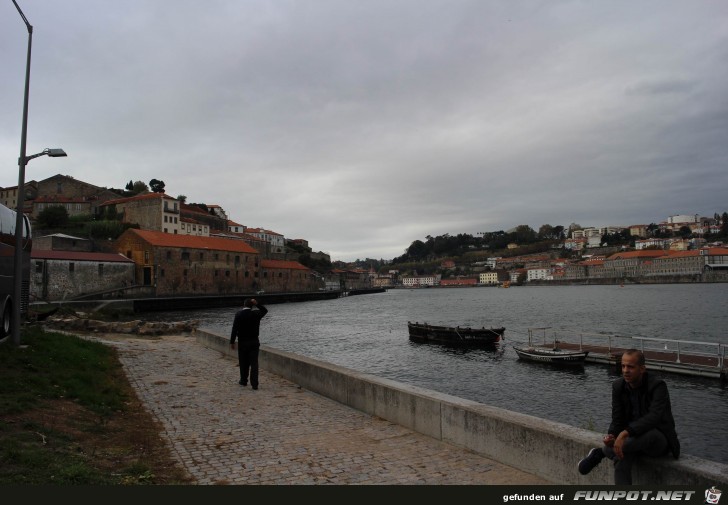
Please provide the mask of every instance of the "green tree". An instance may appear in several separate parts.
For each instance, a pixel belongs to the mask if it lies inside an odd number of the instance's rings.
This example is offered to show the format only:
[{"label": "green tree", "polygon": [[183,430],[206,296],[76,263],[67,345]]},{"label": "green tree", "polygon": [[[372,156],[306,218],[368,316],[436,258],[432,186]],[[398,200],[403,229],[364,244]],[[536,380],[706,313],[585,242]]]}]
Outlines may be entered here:
[{"label": "green tree", "polygon": [[723,212],[721,218],[721,235],[724,237],[728,238],[728,212]]},{"label": "green tree", "polygon": [[133,191],[134,188],[134,184],[132,180],[130,180],[127,184],[125,188],[125,189],[129,191]]},{"label": "green tree", "polygon": [[132,186],[132,187],[131,191],[135,194],[140,194],[140,193],[149,191],[149,186],[148,188],[147,184],[142,181],[135,181]]},{"label": "green tree", "polygon": [[186,203],[187,196],[183,195],[178,195],[177,198],[177,200],[181,202],[182,204]]},{"label": "green tree", "polygon": [[421,260],[426,258],[428,254],[428,251],[424,243],[420,240],[414,240],[406,251],[406,256],[411,259],[417,259]]},{"label": "green tree", "polygon": [[55,205],[46,208],[40,212],[37,219],[37,223],[40,227],[53,228],[62,228],[68,225],[69,221],[69,216],[65,207],[60,205]]},{"label": "green tree", "polygon": [[153,192],[158,193],[164,193],[165,184],[163,181],[155,179],[151,179],[149,183],[149,186]]}]

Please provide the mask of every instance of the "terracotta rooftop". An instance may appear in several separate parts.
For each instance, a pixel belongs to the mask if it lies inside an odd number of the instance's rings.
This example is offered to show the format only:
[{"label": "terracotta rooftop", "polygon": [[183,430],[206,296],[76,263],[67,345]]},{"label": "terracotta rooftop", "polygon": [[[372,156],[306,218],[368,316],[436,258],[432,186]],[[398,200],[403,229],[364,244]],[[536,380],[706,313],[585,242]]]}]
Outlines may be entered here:
[{"label": "terracotta rooftop", "polygon": [[198,249],[227,251],[254,254],[258,254],[258,251],[241,240],[237,240],[224,238],[174,234],[146,230],[130,229],[124,233],[132,233],[137,235],[150,244],[159,247],[168,247]]},{"label": "terracotta rooftop", "polygon": [[112,205],[134,201],[159,199],[177,200],[163,193],[156,193],[152,192],[141,195],[136,195],[132,197],[121,198],[117,199],[109,200],[103,203],[102,206],[107,205]]},{"label": "terracotta rooftop", "polygon": [[307,267],[306,267],[300,263],[295,261],[276,260],[270,259],[261,259],[261,267],[264,268],[292,269],[303,270],[311,270]]}]

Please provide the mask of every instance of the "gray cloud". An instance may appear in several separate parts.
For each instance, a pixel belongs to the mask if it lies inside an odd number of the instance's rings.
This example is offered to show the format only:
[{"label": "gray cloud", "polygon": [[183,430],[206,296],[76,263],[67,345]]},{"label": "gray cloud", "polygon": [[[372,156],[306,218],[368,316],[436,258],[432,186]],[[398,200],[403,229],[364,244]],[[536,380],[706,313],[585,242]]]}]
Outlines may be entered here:
[{"label": "gray cloud", "polygon": [[[530,2],[446,0],[394,1],[299,0],[211,1],[133,0],[116,4],[77,0],[62,2],[39,0],[20,4],[34,28],[28,151],[58,144],[69,152],[69,158],[33,160],[27,178],[41,179],[61,172],[101,186],[123,187],[129,180],[164,179],[168,193],[223,206],[237,223],[270,228],[289,237],[309,239],[313,248],[330,252],[334,259],[390,258],[401,254],[411,241],[430,235],[508,229],[518,224],[611,225],[657,222],[675,213],[712,213],[726,211],[723,187],[727,187],[725,134],[728,124],[726,26],[728,7],[717,1]],[[3,186],[15,186],[27,33],[11,3],[0,8],[0,38],[5,78],[0,81],[0,158],[7,168]]]}]

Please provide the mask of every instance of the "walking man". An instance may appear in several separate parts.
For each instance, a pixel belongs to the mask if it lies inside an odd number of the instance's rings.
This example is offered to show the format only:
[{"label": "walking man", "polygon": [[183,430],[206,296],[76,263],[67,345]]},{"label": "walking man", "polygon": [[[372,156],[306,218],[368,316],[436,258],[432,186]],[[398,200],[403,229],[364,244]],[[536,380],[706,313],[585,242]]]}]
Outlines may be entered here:
[{"label": "walking man", "polygon": [[[236,313],[231,331],[230,342],[231,349],[235,349],[235,341],[238,340],[238,353],[240,373],[239,385],[247,386],[248,376],[253,390],[258,390],[259,380],[258,358],[260,345],[259,338],[259,328],[261,319],[267,314],[268,310],[254,299],[249,298],[244,300],[244,308]],[[257,306],[257,310],[252,309]]]},{"label": "walking man", "polygon": [[616,485],[632,485],[632,466],[636,458],[641,455],[657,457],[672,453],[674,458],[679,458],[680,446],[675,427],[667,385],[663,380],[649,375],[646,370],[644,353],[636,349],[629,349],[623,353],[621,360],[622,377],[612,382],[612,418],[607,434],[603,439],[604,446],[592,449],[585,458],[578,463],[578,471],[585,476],[606,457],[614,461],[614,477]]}]

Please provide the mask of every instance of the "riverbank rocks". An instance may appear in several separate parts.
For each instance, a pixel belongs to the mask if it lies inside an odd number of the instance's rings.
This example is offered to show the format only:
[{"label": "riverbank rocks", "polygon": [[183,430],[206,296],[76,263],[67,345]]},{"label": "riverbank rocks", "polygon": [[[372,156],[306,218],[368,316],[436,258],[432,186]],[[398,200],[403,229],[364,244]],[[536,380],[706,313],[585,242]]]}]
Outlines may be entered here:
[{"label": "riverbank rocks", "polygon": [[148,336],[189,333],[193,332],[199,324],[199,320],[193,320],[174,322],[148,322],[140,320],[124,321],[104,321],[78,317],[49,317],[44,324],[51,329],[97,333],[107,333],[134,334]]}]

